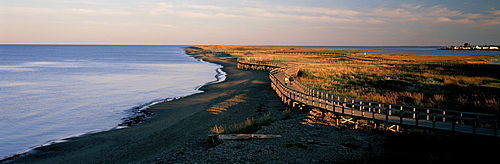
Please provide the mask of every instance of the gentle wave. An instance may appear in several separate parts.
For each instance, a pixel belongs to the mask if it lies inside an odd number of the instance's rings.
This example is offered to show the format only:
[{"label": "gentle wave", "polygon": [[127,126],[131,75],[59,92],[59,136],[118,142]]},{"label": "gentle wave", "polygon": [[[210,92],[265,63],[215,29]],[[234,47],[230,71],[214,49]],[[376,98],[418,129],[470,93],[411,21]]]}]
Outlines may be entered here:
[{"label": "gentle wave", "polygon": [[60,142],[72,137],[117,128],[123,122],[123,118],[131,117],[136,111],[167,99],[177,98],[202,92],[198,88],[204,85],[222,81],[226,78],[219,65],[200,61],[189,56],[178,46],[62,46],[58,45],[38,46],[17,46],[0,45],[0,89],[2,93],[0,97],[0,149],[0,157],[7,156],[40,146]]}]

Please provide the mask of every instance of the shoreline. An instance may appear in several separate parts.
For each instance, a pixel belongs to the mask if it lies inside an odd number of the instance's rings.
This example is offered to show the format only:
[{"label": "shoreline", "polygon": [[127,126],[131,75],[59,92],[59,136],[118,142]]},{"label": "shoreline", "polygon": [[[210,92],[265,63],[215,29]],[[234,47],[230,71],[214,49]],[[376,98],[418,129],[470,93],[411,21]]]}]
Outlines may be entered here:
[{"label": "shoreline", "polygon": [[[217,80],[206,82],[205,84],[195,87],[195,90],[199,91],[198,92],[187,95],[184,95],[171,98],[166,98],[152,101],[143,105],[137,106],[130,109],[134,109],[130,112],[132,113],[131,116],[122,118],[124,121],[116,127],[112,128],[109,130],[118,129],[122,126],[125,126],[122,128],[132,127],[130,126],[135,126],[141,123],[146,119],[151,116],[155,114],[154,113],[149,111],[151,107],[159,103],[172,101],[178,99],[185,98],[193,95],[203,93],[204,91],[200,89],[204,86],[214,84],[220,83],[225,81],[227,73],[222,70],[223,66],[219,65],[219,64],[207,62],[202,60],[203,59],[198,59],[198,61],[213,64],[218,66],[218,68],[214,70],[217,74],[214,76]],[[181,49],[185,49],[185,47],[180,47]],[[186,55],[190,56],[191,55],[185,54]],[[106,131],[108,130],[104,130],[102,131]]]},{"label": "shoreline", "polygon": [[207,82],[205,84],[198,86],[194,88],[197,92],[191,94],[152,100],[153,101],[136,106],[127,109],[127,115],[121,118],[122,122],[113,127],[102,129],[89,131],[75,134],[71,135],[58,139],[53,139],[39,145],[32,146],[31,148],[12,154],[0,158],[0,163],[7,162],[20,157],[35,153],[37,153],[32,151],[55,144],[60,143],[66,142],[74,138],[85,137],[85,136],[108,131],[126,128],[139,125],[154,114],[156,114],[150,111],[151,107],[159,103],[167,102],[188,97],[193,95],[203,93],[204,91],[200,89],[204,86],[223,82],[228,74],[221,70],[224,67],[219,64],[205,61],[196,58],[191,55],[185,53],[185,47],[178,47],[184,50],[184,54],[198,60],[198,61],[213,64],[219,66],[214,70],[216,73],[215,80]]},{"label": "shoreline", "polygon": [[[194,138],[204,137],[209,134],[209,128],[214,125],[224,123],[232,123],[252,116],[253,112],[244,112],[235,114],[235,118],[225,116],[221,118],[206,111],[207,107],[216,105],[222,101],[233,98],[234,94],[242,91],[237,91],[242,83],[247,86],[263,85],[257,81],[267,80],[267,72],[242,71],[235,68],[236,60],[226,55],[209,55],[197,52],[194,53],[185,53],[197,59],[201,59],[207,62],[214,63],[222,66],[221,70],[230,76],[225,77],[226,81],[213,84],[212,82],[199,88],[204,93],[191,95],[186,97],[166,102],[161,102],[152,106],[151,110],[156,114],[148,118],[140,125],[126,128],[116,129],[74,137],[66,141],[45,146],[35,148],[32,152],[19,155],[12,158],[4,159],[0,162],[13,163],[62,163],[70,161],[77,162],[85,162],[95,163],[99,161],[116,162],[124,162],[141,161],[160,156],[161,148],[169,149],[168,145],[178,145],[182,137],[186,139],[185,135],[166,133],[168,131],[190,131],[199,134]],[[164,141],[159,141],[151,138],[159,138],[158,133],[165,133],[166,136],[170,136],[177,139],[170,140],[171,144],[165,145]],[[188,119],[194,117],[200,117],[208,119],[201,127],[197,126],[197,119]],[[193,120],[187,125],[183,125],[192,127],[192,130],[184,130],[189,128],[181,128],[173,125],[181,126],[188,120]],[[165,131],[169,126],[170,130]]]}]

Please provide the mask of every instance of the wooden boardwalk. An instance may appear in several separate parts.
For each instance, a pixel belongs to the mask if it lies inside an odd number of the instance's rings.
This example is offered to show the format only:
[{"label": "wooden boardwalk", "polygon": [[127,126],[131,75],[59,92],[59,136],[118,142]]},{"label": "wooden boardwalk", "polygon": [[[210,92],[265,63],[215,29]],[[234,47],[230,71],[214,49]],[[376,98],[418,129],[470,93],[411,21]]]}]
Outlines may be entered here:
[{"label": "wooden boardwalk", "polygon": [[394,124],[423,128],[441,130],[464,133],[498,137],[498,127],[499,121],[497,116],[493,114],[477,113],[419,107],[382,103],[360,100],[328,93],[310,88],[297,80],[293,81],[293,84],[285,85],[284,80],[285,77],[296,76],[298,72],[298,65],[275,62],[261,61],[250,58],[238,58],[238,68],[242,69],[257,70],[265,70],[270,71],[269,77],[271,80],[271,86],[284,103],[292,106],[301,105],[305,105],[326,110],[340,114]]}]

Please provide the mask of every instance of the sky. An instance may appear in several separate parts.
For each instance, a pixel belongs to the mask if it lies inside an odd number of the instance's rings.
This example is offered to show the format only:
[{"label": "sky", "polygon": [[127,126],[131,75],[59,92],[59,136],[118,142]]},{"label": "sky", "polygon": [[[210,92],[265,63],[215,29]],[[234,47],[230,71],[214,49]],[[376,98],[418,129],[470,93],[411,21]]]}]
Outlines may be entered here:
[{"label": "sky", "polygon": [[337,0],[142,0],[4,0],[0,0],[0,44],[123,44],[186,45],[291,45],[344,46],[435,46],[460,45],[467,42],[473,45],[493,44],[500,45],[500,0]]}]

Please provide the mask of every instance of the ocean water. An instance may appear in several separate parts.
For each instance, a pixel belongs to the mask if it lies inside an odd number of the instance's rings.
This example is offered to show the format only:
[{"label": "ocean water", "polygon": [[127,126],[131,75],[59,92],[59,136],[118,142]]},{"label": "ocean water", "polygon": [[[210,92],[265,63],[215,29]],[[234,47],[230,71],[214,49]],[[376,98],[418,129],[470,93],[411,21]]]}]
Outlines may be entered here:
[{"label": "ocean water", "polygon": [[58,141],[63,138],[91,132],[107,130],[111,128],[117,128],[124,118],[129,117],[134,111],[145,105],[171,98],[181,97],[201,92],[198,88],[207,83],[217,81],[221,74],[219,70],[221,66],[195,59],[185,54],[183,49],[178,46],[125,46],[83,45],[0,45],[0,158],[24,151],[40,145]]}]

